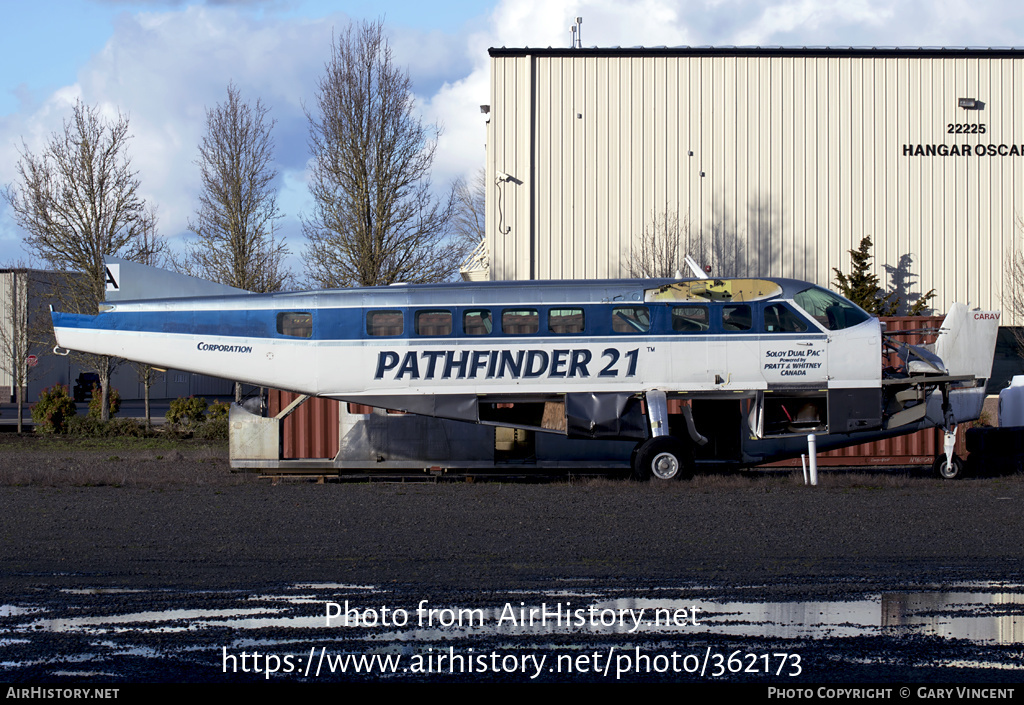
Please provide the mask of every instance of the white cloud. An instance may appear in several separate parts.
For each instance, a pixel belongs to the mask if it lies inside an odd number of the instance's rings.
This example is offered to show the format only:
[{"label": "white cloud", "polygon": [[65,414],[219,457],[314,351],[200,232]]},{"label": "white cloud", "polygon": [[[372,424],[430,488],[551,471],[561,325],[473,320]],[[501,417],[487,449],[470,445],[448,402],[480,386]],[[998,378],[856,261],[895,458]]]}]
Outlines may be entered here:
[{"label": "white cloud", "polygon": [[467,77],[454,83],[444,85],[425,108],[427,118],[442,125],[443,131],[438,141],[438,149],[435,156],[434,182],[438,185],[449,183],[456,178],[465,177],[484,165],[486,156],[485,115],[480,112],[480,106],[489,103],[488,73],[481,71],[475,71]]},{"label": "white cloud", "polygon": [[[59,131],[76,98],[114,115],[118,110],[130,116],[134,139],[130,150],[147,198],[158,205],[164,234],[181,235],[195,202],[199,177],[193,162],[205,124],[205,108],[223,99],[226,85],[232,79],[247,100],[262,99],[278,122],[275,133],[283,206],[296,210],[309,200],[301,193],[307,153],[307,123],[301,105],[313,105],[316,81],[329,54],[332,32],[345,26],[349,18],[339,13],[312,19],[280,16],[239,5],[171,6],[164,11],[120,15],[105,46],[79,69],[77,81],[20,113],[0,117],[0,185],[12,182],[22,138],[31,150],[39,150],[52,132]],[[1024,28],[1024,7],[1009,2],[971,3],[960,0],[885,2],[881,0],[579,0],[500,0],[487,17],[467,21],[465,33],[457,36],[405,26],[400,15],[388,15],[387,26],[396,61],[409,67],[425,121],[444,124],[435,162],[434,182],[440,189],[458,176],[470,176],[484,161],[484,119],[478,107],[491,101],[488,47],[569,47],[574,18],[581,15],[583,46],[782,45],[947,45],[1014,45]],[[6,259],[18,234],[9,217],[0,216],[0,259]],[[296,248],[297,213],[289,211],[282,227]]]},{"label": "white cloud", "polygon": [[[234,8],[191,6],[175,11],[119,15],[107,44],[79,70],[77,82],[58,91],[31,112],[0,117],[0,183],[12,183],[22,138],[32,152],[41,150],[52,133],[60,130],[75,101],[79,98],[113,119],[120,112],[130,117],[131,130],[130,157],[141,178],[144,197],[158,206],[161,231],[168,235],[185,235],[198,189],[198,171],[194,164],[197,146],[205,129],[205,109],[224,99],[227,82],[234,81],[247,101],[262,100],[277,123],[274,133],[283,205],[294,206],[309,203],[295,192],[308,158],[307,125],[302,104],[313,105],[317,80],[329,55],[333,31],[346,25],[349,19],[341,13],[316,19],[277,19],[269,15],[258,18]],[[439,89],[449,74],[470,68],[462,46],[437,34],[402,29],[400,46],[392,37],[396,60],[407,65],[419,84]],[[8,216],[0,220],[0,250],[17,236]],[[297,212],[288,212],[283,226],[293,238],[298,231]]]},{"label": "white cloud", "polygon": [[680,3],[661,0],[587,0],[580,2],[529,0],[503,0],[493,13],[489,35],[490,46],[523,47],[569,47],[573,36],[571,30],[576,17],[582,17],[581,35],[583,47],[679,45],[689,43],[689,32],[685,18],[679,14]]},{"label": "white cloud", "polygon": [[198,143],[205,129],[205,110],[224,99],[227,82],[234,81],[247,101],[261,100],[279,124],[274,133],[278,144],[277,158],[282,168],[304,165],[305,141],[292,133],[303,121],[300,102],[311,90],[330,41],[331,17],[317,22],[266,23],[232,10],[191,7],[179,12],[120,16],[114,35],[101,53],[80,73],[79,80],[84,101],[115,104],[130,115],[134,140],[131,147],[134,166],[139,170],[147,198],[159,204],[162,230],[169,234],[182,234],[193,209],[199,174],[194,163]]},{"label": "white cloud", "polygon": [[582,16],[583,45],[600,47],[734,45],[920,46],[924,45],[977,46],[1020,44],[1024,23],[1024,6],[1009,0],[981,3],[964,0],[781,0],[583,0],[575,3],[561,0],[502,0],[493,13],[487,37],[491,46],[526,47],[569,47],[570,27],[576,16]]}]

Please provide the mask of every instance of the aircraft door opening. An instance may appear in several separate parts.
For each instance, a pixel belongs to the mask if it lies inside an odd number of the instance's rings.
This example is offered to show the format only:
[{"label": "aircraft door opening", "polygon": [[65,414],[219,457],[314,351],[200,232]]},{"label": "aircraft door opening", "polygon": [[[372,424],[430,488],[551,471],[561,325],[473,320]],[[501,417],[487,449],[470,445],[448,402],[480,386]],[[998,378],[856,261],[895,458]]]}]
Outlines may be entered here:
[{"label": "aircraft door opening", "polygon": [[828,392],[824,390],[809,390],[805,391],[787,390],[785,391],[767,391],[760,395],[755,405],[760,428],[756,432],[761,437],[815,434],[828,432]]},{"label": "aircraft door opening", "polygon": [[[702,461],[727,464],[739,462],[742,457],[742,434],[745,428],[741,400],[703,400],[693,399],[692,404],[692,413],[697,430],[709,440],[704,446],[695,445],[695,459]],[[673,435],[685,437],[687,431],[684,417],[680,414],[670,414],[670,428]]]}]

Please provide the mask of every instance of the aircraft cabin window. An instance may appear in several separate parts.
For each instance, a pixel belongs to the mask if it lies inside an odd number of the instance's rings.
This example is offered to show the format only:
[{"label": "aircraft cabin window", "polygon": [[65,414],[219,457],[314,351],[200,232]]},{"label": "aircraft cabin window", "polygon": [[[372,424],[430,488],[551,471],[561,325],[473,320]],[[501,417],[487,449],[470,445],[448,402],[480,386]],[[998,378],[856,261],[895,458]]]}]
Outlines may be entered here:
[{"label": "aircraft cabin window", "polygon": [[764,323],[766,332],[775,333],[794,333],[805,332],[807,329],[807,324],[786,307],[782,304],[773,304],[764,308]]},{"label": "aircraft cabin window", "polygon": [[372,310],[367,312],[366,317],[366,330],[368,336],[375,337],[390,337],[402,335],[404,326],[403,312],[399,310]]},{"label": "aircraft cabin window", "polygon": [[850,302],[826,290],[818,288],[808,288],[796,294],[793,299],[797,305],[829,330],[839,330],[857,325],[869,319],[870,315]]},{"label": "aircraft cabin window", "polygon": [[485,309],[468,310],[463,313],[463,330],[465,335],[489,335],[492,331],[493,323],[490,311]]},{"label": "aircraft cabin window", "polygon": [[706,331],[709,327],[709,319],[708,308],[705,306],[673,306],[672,311],[671,322],[673,331],[685,333]]},{"label": "aircraft cabin window", "polygon": [[727,305],[723,307],[723,331],[749,331],[752,327],[752,314],[750,305],[742,304],[744,305]]},{"label": "aircraft cabin window", "polygon": [[576,334],[584,332],[584,309],[574,308],[567,309],[549,309],[548,314],[548,323],[549,331],[556,334]]},{"label": "aircraft cabin window", "polygon": [[450,311],[446,310],[427,310],[425,311],[417,311],[415,317],[415,329],[416,335],[427,336],[449,336],[452,332],[452,315]]},{"label": "aircraft cabin window", "polygon": [[311,338],[312,334],[312,320],[311,313],[307,312],[282,312],[277,314],[277,332],[282,335],[293,337]]},{"label": "aircraft cabin window", "polygon": [[502,332],[506,334],[519,335],[529,335],[538,333],[539,329],[539,312],[535,309],[506,309],[502,311]]},{"label": "aircraft cabin window", "polygon": [[620,333],[643,333],[649,331],[650,327],[650,315],[648,307],[644,306],[620,306],[612,309],[612,326],[613,332]]}]

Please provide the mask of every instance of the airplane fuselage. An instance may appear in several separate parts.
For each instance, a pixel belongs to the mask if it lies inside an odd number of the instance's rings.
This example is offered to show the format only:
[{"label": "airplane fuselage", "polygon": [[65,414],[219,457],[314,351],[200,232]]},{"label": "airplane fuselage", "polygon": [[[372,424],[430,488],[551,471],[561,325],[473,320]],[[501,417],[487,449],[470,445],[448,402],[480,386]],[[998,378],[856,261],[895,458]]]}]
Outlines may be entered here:
[{"label": "airplane fuselage", "polygon": [[[714,434],[715,418],[693,418],[692,403],[707,400],[735,402],[744,442],[825,433],[825,446],[860,442],[867,432],[887,432],[881,367],[882,333],[879,321],[836,294],[802,281],[782,279],[493,282],[108,302],[99,315],[52,314],[59,346],[309,394],[452,419],[533,428],[583,438],[653,439],[671,432],[699,442]],[[668,428],[667,403],[685,405],[688,426]],[[793,453],[786,443],[764,444],[764,456]],[[934,410],[904,431],[937,421]],[[757,452],[745,450],[741,460],[766,459]]]},{"label": "airplane fuselage", "polygon": [[[690,391],[766,389],[776,385],[876,387],[879,377],[880,332],[877,320],[866,316],[859,326],[832,332],[785,297],[784,290],[811,286],[790,280],[754,280],[777,286],[777,295],[759,300],[645,301],[645,293],[673,280],[600,282],[551,282],[432,285],[114,303],[98,316],[54,315],[63,348],[92,350],[161,366],[175,367],[323,396],[441,393],[598,392],[660,388]],[[765,322],[772,306],[791,318],[790,327]]]}]

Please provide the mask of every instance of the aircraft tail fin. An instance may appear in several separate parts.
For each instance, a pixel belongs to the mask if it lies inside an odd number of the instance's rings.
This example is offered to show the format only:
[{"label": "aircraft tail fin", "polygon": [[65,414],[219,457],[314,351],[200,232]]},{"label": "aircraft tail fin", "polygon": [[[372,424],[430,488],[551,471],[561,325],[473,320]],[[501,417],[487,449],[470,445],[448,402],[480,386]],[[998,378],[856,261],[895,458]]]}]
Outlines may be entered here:
[{"label": "aircraft tail fin", "polygon": [[937,340],[929,348],[944,364],[949,375],[971,375],[978,379],[988,380],[991,374],[1000,316],[999,311],[988,311],[970,310],[962,303],[953,303],[941,326]]},{"label": "aircraft tail fin", "polygon": [[162,269],[108,256],[104,258],[106,269],[106,301],[121,301],[249,294],[249,291]]}]

